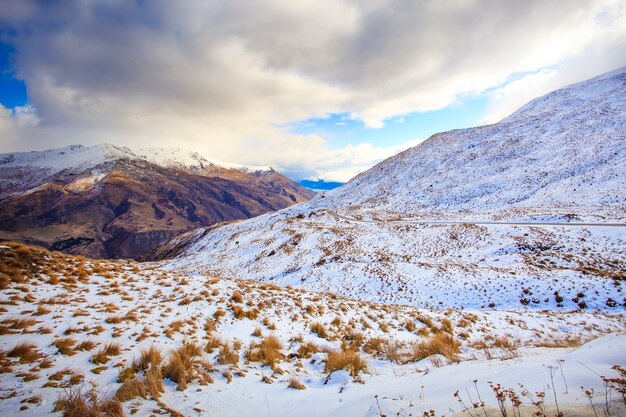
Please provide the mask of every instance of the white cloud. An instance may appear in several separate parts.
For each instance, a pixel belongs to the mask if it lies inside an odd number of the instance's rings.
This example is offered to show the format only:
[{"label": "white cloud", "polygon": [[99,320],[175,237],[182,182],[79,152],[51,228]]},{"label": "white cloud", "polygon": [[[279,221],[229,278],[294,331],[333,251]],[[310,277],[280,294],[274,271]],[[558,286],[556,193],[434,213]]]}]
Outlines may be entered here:
[{"label": "white cloud", "polygon": [[345,179],[393,152],[394,147],[374,147],[366,143],[337,150],[322,137],[293,135],[280,126],[333,113],[347,113],[372,128],[383,128],[387,119],[412,112],[439,109],[468,94],[479,94],[500,85],[517,73],[530,75],[494,91],[489,118],[500,117],[535,94],[559,83],[575,81],[626,64],[626,19],[621,0],[571,0],[565,8],[562,3],[542,1],[454,1],[396,2],[333,0],[236,0],[224,2],[155,0],[146,2],[124,0],[47,2],[20,0],[0,9],[0,29],[16,47],[16,73],[25,80],[33,107],[10,115],[0,114],[0,151],[38,149],[75,143],[93,144],[104,142],[139,146],[183,146],[201,152],[211,158],[257,165],[271,165],[298,176],[319,176],[329,179]]}]

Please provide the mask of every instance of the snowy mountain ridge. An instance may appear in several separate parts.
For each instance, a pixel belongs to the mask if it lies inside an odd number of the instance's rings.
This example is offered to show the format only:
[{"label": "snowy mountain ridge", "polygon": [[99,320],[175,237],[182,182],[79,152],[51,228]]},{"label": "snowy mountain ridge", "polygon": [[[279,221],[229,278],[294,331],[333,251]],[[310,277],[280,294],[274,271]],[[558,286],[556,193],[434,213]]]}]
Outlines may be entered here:
[{"label": "snowy mountain ridge", "polygon": [[82,171],[104,163],[121,159],[142,160],[164,167],[173,168],[182,168],[198,170],[215,166],[227,169],[234,169],[245,173],[268,170],[272,169],[268,167],[246,167],[239,164],[207,159],[197,152],[179,148],[163,148],[155,147],[132,150],[126,147],[106,143],[92,146],[74,145],[42,151],[18,152],[0,154],[0,166],[25,166],[45,168],[52,174],[67,169],[75,171]]}]

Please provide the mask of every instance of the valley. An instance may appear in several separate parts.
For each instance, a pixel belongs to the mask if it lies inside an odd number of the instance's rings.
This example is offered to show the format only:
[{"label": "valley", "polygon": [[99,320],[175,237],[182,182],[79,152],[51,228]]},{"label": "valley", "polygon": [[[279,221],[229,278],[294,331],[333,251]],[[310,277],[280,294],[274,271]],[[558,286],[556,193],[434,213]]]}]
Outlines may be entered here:
[{"label": "valley", "polygon": [[538,97],[499,123],[435,134],[422,143],[385,160],[337,188],[315,194],[271,169],[256,170],[219,166],[192,152],[157,149],[137,151],[110,145],[69,147],[41,152],[5,154],[0,157],[1,225],[4,233],[0,251],[0,415],[120,416],[270,416],[427,417],[626,416],[626,315],[626,68]]}]

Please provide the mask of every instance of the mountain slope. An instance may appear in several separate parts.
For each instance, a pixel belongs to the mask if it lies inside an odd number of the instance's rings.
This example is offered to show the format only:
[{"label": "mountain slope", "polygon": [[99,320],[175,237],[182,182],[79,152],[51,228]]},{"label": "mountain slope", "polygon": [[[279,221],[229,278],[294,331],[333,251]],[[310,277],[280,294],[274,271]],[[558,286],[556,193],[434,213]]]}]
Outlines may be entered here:
[{"label": "mountain slope", "polygon": [[[257,416],[267,409],[274,417],[301,416],[378,417],[382,415],[419,416],[429,409],[443,410],[449,415],[464,415],[453,394],[479,391],[488,407],[498,406],[486,380],[519,392],[520,383],[533,393],[546,390],[546,384],[558,383],[558,402],[566,415],[593,415],[577,386],[602,392],[600,375],[617,376],[610,366],[624,363],[626,335],[605,335],[626,330],[626,318],[621,314],[436,310],[371,303],[261,283],[164,270],[157,265],[115,260],[92,260],[11,243],[0,244],[0,282],[2,307],[0,314],[0,415],[50,416],[58,399],[81,390],[86,395],[93,386],[102,399],[116,397],[126,416],[182,415]],[[550,381],[546,366],[558,366],[571,390],[566,394],[561,378]],[[613,415],[623,415],[619,404],[611,404]],[[553,406],[552,395],[547,395],[546,406]],[[476,387],[470,381],[481,378]]]},{"label": "mountain slope", "polygon": [[[626,188],[626,68],[536,99],[512,116],[495,125],[438,134],[418,146],[386,160],[337,189],[319,195],[307,203],[247,221],[180,236],[152,252],[151,259],[178,256],[170,268],[194,271],[217,271],[226,274],[370,300],[430,307],[482,308],[619,309],[626,305],[622,290],[625,269],[626,228],[603,223],[624,223]],[[496,220],[503,223],[474,223],[480,220]],[[447,218],[459,223],[440,223]],[[574,225],[587,222],[598,225]]]},{"label": "mountain slope", "polygon": [[626,166],[626,69],[621,69],[579,84],[556,91],[532,101],[501,122],[491,125],[436,134],[423,143],[386,160],[352,180],[344,186],[326,195],[324,207],[347,208],[352,205],[381,210],[411,213],[420,210],[486,212],[505,208],[598,206],[626,202],[626,179],[623,171]]},{"label": "mountain slope", "polygon": [[176,150],[146,150],[135,153],[128,149],[107,145],[91,147],[76,146],[41,152],[5,154],[0,156],[0,231],[0,237],[40,244],[53,249],[97,257],[137,257],[165,240],[188,230],[221,222],[252,217],[283,208],[311,197],[313,193],[272,170],[256,172],[251,175],[237,169],[229,169],[215,165],[197,154]]}]

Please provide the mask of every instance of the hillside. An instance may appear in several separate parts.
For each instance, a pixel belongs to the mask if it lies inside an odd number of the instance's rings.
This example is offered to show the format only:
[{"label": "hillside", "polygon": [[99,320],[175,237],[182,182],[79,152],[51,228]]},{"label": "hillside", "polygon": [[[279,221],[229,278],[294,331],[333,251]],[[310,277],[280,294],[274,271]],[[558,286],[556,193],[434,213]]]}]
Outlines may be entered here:
[{"label": "hillside", "polygon": [[339,209],[370,210],[416,214],[422,211],[449,213],[480,213],[516,209],[538,209],[551,213],[562,208],[576,214],[589,214],[596,207],[601,207],[601,212],[613,208],[611,216],[623,216],[626,205],[626,140],[626,67],[590,80],[558,90],[532,101],[501,122],[491,125],[436,134],[421,144],[388,159],[356,177],[344,186],[328,194],[312,206]]},{"label": "hillside", "polygon": [[[529,413],[537,410],[530,402],[539,400],[551,412],[554,408],[553,394],[567,415],[590,415],[591,407],[579,387],[595,391],[591,398],[597,408],[605,406],[603,394],[607,388],[598,374],[612,378],[620,375],[610,367],[624,363],[624,336],[607,334],[626,330],[623,314],[536,312],[434,310],[364,302],[327,293],[317,293],[219,276],[166,271],[157,264],[142,264],[131,261],[90,260],[13,243],[0,244],[0,289],[0,415],[46,416],[70,406],[75,411],[92,389],[103,415],[237,416],[267,414],[274,416],[339,416],[422,415],[432,409],[461,416],[465,407],[453,393],[458,390],[467,405],[478,391],[488,412],[495,411],[498,403],[487,380],[513,390],[522,400],[521,410]],[[614,401],[609,402],[609,411],[618,416],[625,410],[614,390]],[[553,384],[550,380],[549,367],[559,372]],[[525,397],[519,383],[532,392],[532,399]],[[545,398],[535,396],[543,391]]]},{"label": "hillside", "polygon": [[286,178],[272,169],[253,171],[219,166],[192,152],[162,149],[133,151],[110,145],[101,145],[92,147],[76,146],[39,152],[0,154],[0,237],[37,244],[50,248],[94,257],[117,258],[137,257],[169,238],[189,230],[222,222],[248,218],[284,208],[312,197],[314,193]]},{"label": "hillside", "polygon": [[626,304],[622,290],[625,273],[626,228],[624,224],[626,179],[626,68],[537,98],[504,121],[488,126],[437,134],[418,146],[386,160],[345,185],[292,208],[218,228],[195,231],[168,242],[149,255],[150,260],[178,257],[170,262],[172,270],[217,271],[227,275],[320,291],[327,291],[371,301],[440,308],[521,309],[594,309],[623,311]]}]

